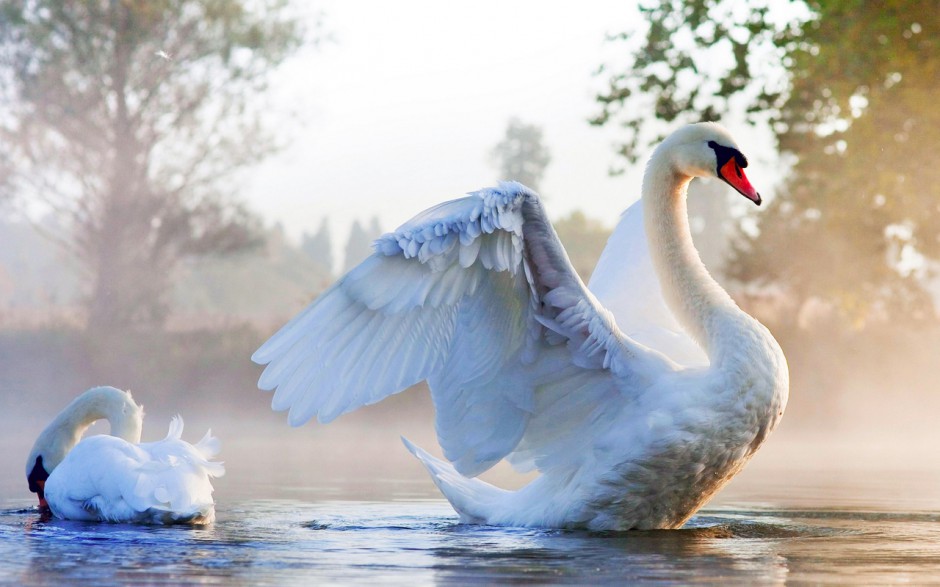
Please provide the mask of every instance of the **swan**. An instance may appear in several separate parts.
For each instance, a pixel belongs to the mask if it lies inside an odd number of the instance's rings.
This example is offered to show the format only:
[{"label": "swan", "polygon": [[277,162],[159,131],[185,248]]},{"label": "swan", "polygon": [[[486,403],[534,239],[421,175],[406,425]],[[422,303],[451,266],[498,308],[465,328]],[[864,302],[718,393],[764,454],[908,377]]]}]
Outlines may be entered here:
[{"label": "swan", "polygon": [[[716,123],[701,123],[677,129],[654,150],[645,172],[641,199],[624,213],[599,261],[588,288],[576,274],[535,192],[511,181],[433,207],[376,241],[375,251],[266,341],[251,357],[264,367],[258,386],[273,391],[272,409],[289,411],[289,423],[299,425],[315,416],[323,423],[427,379],[436,409],[436,431],[446,462],[403,440],[465,523],[512,526],[609,530],[679,528],[744,466],[781,419],[789,395],[786,358],[768,329],[740,309],[706,271],[691,240],[686,205],[687,186],[693,177],[719,178],[759,206],[761,198],[742,171],[748,162],[729,133]],[[475,478],[504,458],[519,470],[541,473],[518,491],[507,491]]]},{"label": "swan", "polygon": [[[213,522],[215,515],[210,478],[224,475],[223,463],[211,461],[220,449],[219,441],[208,432],[198,444],[192,445],[182,440],[183,420],[178,415],[172,419],[165,440],[140,444],[144,409],[135,402],[130,393],[108,386],[90,388],[77,397],[40,433],[27,459],[26,470],[30,491],[38,494],[41,511],[49,509],[56,518],[74,520],[171,524],[175,523],[206,524]],[[108,419],[111,435],[97,435],[82,439],[82,435],[91,424],[100,419]]]}]

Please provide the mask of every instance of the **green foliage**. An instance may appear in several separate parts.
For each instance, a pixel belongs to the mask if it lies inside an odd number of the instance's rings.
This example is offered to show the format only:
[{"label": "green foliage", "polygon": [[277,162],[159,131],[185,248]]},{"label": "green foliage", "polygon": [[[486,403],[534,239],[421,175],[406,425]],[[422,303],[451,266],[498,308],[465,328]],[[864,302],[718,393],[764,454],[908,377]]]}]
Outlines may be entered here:
[{"label": "green foliage", "polygon": [[[281,325],[331,284],[332,276],[320,259],[290,243],[279,225],[263,232],[264,246],[224,256],[189,257],[180,263],[168,300],[170,315],[166,328],[173,331],[189,331],[202,328],[226,328],[247,323],[265,329]],[[0,222],[0,330],[43,326],[80,324],[78,278],[75,268],[54,244],[40,235],[32,224]],[[55,225],[45,225],[44,230],[55,231]]]},{"label": "green foliage", "polygon": [[0,412],[10,415],[48,414],[51,406],[64,405],[84,389],[105,383],[131,390],[150,410],[174,413],[184,406],[190,415],[206,410],[217,414],[221,406],[241,406],[257,400],[256,410],[262,408],[270,401],[254,387],[260,370],[246,359],[264,340],[264,334],[244,325],[222,329],[161,332],[91,333],[73,328],[57,327],[24,330],[0,329],[0,356],[17,368],[0,370],[0,389],[7,391],[0,395]]},{"label": "green foliage", "polygon": [[556,221],[553,224],[565,248],[574,267],[584,282],[588,281],[611,233],[610,229],[606,227],[599,221],[586,217],[584,213],[576,210],[567,216]]},{"label": "green foliage", "polygon": [[314,258],[306,250],[292,246],[279,226],[264,233],[265,246],[225,257],[215,256],[186,260],[181,267],[179,280],[175,283],[172,300],[173,318],[169,325],[184,330],[200,327],[205,328],[247,323],[267,327],[281,324],[301,309],[330,285],[333,277],[320,259]]},{"label": "green foliage", "polygon": [[263,104],[259,99],[271,71],[300,46],[304,34],[283,0],[151,0],[146,2],[83,0],[76,2],[0,0],[0,100],[5,114],[0,120],[0,187],[27,207],[40,203],[55,214],[66,230],[53,236],[80,262],[87,280],[89,327],[105,329],[158,326],[165,320],[172,273],[184,257],[237,251],[257,244],[258,221],[231,197],[234,175],[244,165],[257,161],[278,147],[277,138],[265,130]]},{"label": "green foliage", "polygon": [[815,297],[832,304],[850,324],[861,326],[877,316],[919,318],[931,315],[931,301],[923,285],[928,264],[915,262],[920,256],[933,261],[940,257],[940,169],[931,159],[940,141],[940,111],[933,102],[940,87],[940,2],[933,0],[870,2],[847,0],[777,3],[742,4],[720,0],[674,0],[644,7],[650,22],[645,49],[635,53],[637,67],[611,77],[611,89],[599,98],[603,109],[595,124],[621,123],[627,138],[619,152],[632,160],[651,137],[644,100],[655,100],[654,117],[670,123],[716,118],[740,108],[772,125],[782,152],[795,162],[786,185],[766,209],[752,216],[758,231],[742,232],[728,266],[733,276],[749,283],[780,284],[797,303]]},{"label": "green foliage", "polygon": [[493,148],[492,157],[499,167],[500,179],[517,181],[538,192],[545,169],[551,160],[550,151],[543,145],[543,133],[541,128],[535,125],[524,123],[517,118],[512,118],[509,122],[504,139]]},{"label": "green foliage", "polygon": [[[624,139],[617,147],[618,154],[631,164],[653,143],[659,142],[678,123],[717,121],[730,110],[732,96],[747,91],[749,100],[748,111],[755,115],[780,106],[782,98],[783,69],[774,66],[774,60],[783,61],[783,55],[799,33],[797,23],[777,24],[777,14],[770,9],[782,3],[768,0],[744,3],[719,0],[665,0],[661,2],[642,2],[639,9],[648,25],[643,39],[638,44],[639,31],[633,30],[613,36],[612,40],[630,47],[631,65],[622,71],[609,72],[606,66],[601,67],[600,74],[608,74],[608,89],[596,97],[602,111],[590,121],[594,125],[617,124],[623,131]],[[650,127],[653,118],[671,124]]]}]

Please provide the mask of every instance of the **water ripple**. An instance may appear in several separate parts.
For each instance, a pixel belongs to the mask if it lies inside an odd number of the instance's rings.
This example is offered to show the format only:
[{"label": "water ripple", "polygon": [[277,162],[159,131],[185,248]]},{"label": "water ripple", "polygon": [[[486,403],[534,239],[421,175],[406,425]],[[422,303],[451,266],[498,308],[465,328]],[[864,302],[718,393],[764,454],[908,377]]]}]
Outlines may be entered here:
[{"label": "water ripple", "polygon": [[533,529],[462,525],[444,502],[305,502],[293,500],[257,500],[219,506],[217,524],[200,528],[123,525],[41,520],[35,508],[0,510],[0,582],[112,585],[133,583],[212,584],[309,584],[313,582],[441,583],[619,583],[627,581],[678,584],[743,582],[748,583],[818,582],[821,577],[838,576],[841,582],[880,583],[902,575],[915,583],[940,574],[940,514],[928,512],[875,512],[840,510],[737,508],[709,510],[695,517],[679,531],[605,532]]}]

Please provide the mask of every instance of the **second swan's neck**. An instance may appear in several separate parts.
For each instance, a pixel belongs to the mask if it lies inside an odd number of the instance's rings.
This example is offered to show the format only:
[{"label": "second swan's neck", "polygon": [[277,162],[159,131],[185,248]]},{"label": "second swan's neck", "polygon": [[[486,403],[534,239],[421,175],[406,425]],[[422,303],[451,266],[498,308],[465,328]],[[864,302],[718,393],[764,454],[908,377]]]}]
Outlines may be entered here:
[{"label": "second swan's neck", "polygon": [[99,387],[88,390],[71,402],[42,432],[36,442],[36,446],[43,447],[44,459],[48,471],[55,467],[80,440],[91,424],[100,419],[109,420],[110,434],[137,445],[140,441],[143,414],[142,408],[135,403],[130,394],[112,387]]},{"label": "second swan's neck", "polygon": [[654,160],[647,169],[643,184],[643,201],[644,221],[653,265],[657,273],[666,303],[679,322],[713,360],[719,344],[720,320],[725,317],[742,313],[727,293],[709,274],[702,262],[692,240],[688,216],[686,197],[691,178],[680,173],[668,165],[656,165]]}]

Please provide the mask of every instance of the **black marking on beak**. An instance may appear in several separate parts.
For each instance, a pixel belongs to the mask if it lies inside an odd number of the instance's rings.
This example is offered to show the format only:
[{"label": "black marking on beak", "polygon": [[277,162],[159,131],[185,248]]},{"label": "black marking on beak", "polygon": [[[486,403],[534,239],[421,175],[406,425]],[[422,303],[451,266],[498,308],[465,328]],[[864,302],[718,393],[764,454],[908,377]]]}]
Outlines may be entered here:
[{"label": "black marking on beak", "polygon": [[43,459],[42,455],[37,456],[37,457],[33,468],[27,477],[30,491],[38,494],[40,498],[44,498],[43,491],[43,486],[49,475],[43,464]]}]

